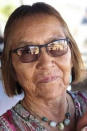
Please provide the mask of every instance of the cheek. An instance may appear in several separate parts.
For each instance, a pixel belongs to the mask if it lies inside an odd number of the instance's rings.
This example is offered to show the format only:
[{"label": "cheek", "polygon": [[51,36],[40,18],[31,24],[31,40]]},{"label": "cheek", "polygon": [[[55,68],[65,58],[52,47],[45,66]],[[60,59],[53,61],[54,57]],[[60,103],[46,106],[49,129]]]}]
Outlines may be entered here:
[{"label": "cheek", "polygon": [[56,61],[58,61],[57,64],[58,66],[61,70],[63,74],[63,79],[64,85],[69,85],[70,76],[71,72],[72,65],[71,58],[71,53],[67,53],[67,55],[61,57]]},{"label": "cheek", "polygon": [[35,91],[35,86],[33,82],[33,72],[32,74],[30,70],[28,70],[26,71],[22,69],[23,70],[16,71],[17,79],[20,84],[22,87],[25,93],[26,92],[30,92],[28,93],[33,94]]},{"label": "cheek", "polygon": [[19,83],[23,86],[25,86],[25,83],[27,87],[28,83],[30,83],[30,82],[32,79],[32,74],[30,75],[29,76],[30,72],[31,71],[25,71],[24,69],[20,70],[22,69],[15,69],[16,71],[16,76]]},{"label": "cheek", "polygon": [[72,66],[71,63],[71,59],[66,60],[65,58],[66,61],[64,65],[64,83],[67,85],[69,85],[70,81],[71,70]]},{"label": "cheek", "polygon": [[29,64],[21,63],[18,62],[14,60],[12,64],[13,64],[13,67],[15,71],[16,76],[15,76],[17,80],[23,87],[26,86],[26,87],[30,85],[28,84],[31,83],[33,78],[32,79],[33,73],[33,67],[31,68],[30,69]]},{"label": "cheek", "polygon": [[35,87],[36,89],[34,82],[33,84],[33,79],[35,68],[35,63],[29,64],[31,63],[22,63],[13,55],[12,59],[13,61],[12,60],[13,67],[15,71],[16,76],[15,74],[16,79],[20,84],[22,87],[24,91],[25,92],[29,92],[30,94],[34,94],[35,90]]}]

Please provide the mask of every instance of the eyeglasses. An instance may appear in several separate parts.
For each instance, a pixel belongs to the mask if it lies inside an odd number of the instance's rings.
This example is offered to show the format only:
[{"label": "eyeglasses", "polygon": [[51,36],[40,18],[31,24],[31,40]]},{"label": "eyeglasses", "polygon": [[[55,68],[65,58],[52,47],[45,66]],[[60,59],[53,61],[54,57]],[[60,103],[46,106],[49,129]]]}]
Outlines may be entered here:
[{"label": "eyeglasses", "polygon": [[45,47],[46,51],[48,54],[49,55],[53,57],[55,57],[62,56],[66,54],[68,50],[69,39],[65,38],[66,39],[59,39],[55,41],[53,41],[49,43],[42,45],[26,45],[26,46],[15,49],[14,49],[10,52],[15,53],[19,56],[20,61],[23,63],[28,63],[33,62],[37,60],[38,60],[38,59],[40,56],[41,52],[41,48]]}]

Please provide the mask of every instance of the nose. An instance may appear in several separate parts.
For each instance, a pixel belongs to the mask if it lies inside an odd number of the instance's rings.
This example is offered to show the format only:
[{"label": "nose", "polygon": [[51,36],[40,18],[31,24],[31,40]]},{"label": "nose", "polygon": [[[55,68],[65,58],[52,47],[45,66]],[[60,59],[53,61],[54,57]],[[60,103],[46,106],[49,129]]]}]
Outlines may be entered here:
[{"label": "nose", "polygon": [[54,58],[47,53],[46,51],[47,50],[43,48],[42,50],[41,48],[41,53],[39,59],[38,58],[37,68],[42,69],[49,68],[53,66],[54,66]]}]

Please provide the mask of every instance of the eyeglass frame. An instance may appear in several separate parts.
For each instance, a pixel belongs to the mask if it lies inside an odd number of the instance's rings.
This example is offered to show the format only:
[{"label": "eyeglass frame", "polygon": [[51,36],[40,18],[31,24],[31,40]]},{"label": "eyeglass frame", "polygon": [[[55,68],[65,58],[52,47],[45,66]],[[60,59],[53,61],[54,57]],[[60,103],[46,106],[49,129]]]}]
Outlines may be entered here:
[{"label": "eyeglass frame", "polygon": [[69,38],[63,38],[55,40],[54,40],[48,43],[41,45],[28,45],[14,49],[11,50],[11,53],[15,53],[19,56],[21,55],[18,55],[17,50],[18,50],[25,47],[30,46],[36,46],[40,49],[39,50],[44,47],[46,48],[47,46],[48,45],[53,42],[62,40],[66,40],[67,42],[67,44],[71,44]]}]

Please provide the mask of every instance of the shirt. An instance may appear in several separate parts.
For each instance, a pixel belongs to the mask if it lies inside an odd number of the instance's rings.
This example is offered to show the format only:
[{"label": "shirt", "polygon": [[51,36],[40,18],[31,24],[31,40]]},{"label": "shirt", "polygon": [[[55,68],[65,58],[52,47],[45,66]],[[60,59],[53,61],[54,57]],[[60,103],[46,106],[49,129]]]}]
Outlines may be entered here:
[{"label": "shirt", "polygon": [[[36,118],[28,111],[22,106],[20,102],[16,104],[13,108],[9,110],[0,117],[0,131],[47,131],[47,129],[45,129],[45,128],[37,118]],[[81,117],[86,110],[87,106],[87,97],[85,93],[79,92],[74,92],[76,93],[70,92],[68,90],[68,92],[71,96],[73,100],[75,107],[75,116],[76,122],[78,121],[79,117]]]}]

